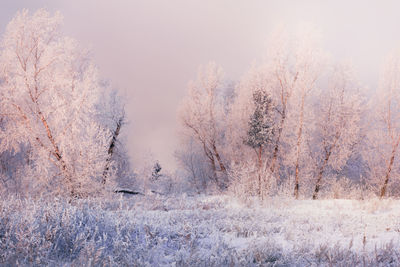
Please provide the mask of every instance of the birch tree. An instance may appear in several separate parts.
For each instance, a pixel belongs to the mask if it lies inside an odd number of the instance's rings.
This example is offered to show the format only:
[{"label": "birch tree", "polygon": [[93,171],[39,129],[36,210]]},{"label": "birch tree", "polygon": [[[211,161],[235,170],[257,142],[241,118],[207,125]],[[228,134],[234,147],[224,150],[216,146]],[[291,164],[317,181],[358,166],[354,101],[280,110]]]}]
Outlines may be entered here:
[{"label": "birch tree", "polygon": [[194,137],[202,146],[204,154],[208,160],[212,170],[212,177],[219,187],[224,187],[224,182],[219,177],[226,177],[226,168],[221,153],[221,144],[222,130],[220,126],[222,121],[220,116],[222,113],[222,108],[218,101],[217,97],[218,91],[221,87],[222,83],[222,69],[214,63],[210,63],[204,67],[200,67],[197,80],[189,84],[189,96],[183,101],[180,114],[182,125],[188,134]]},{"label": "birch tree", "polygon": [[279,166],[277,167],[277,161],[282,145],[282,137],[287,119],[288,115],[288,105],[297,82],[299,71],[294,65],[296,61],[296,52],[296,48],[293,41],[289,37],[288,33],[284,31],[274,33],[273,37],[274,39],[269,51],[267,62],[270,73],[270,79],[272,79],[272,90],[274,93],[278,117],[276,125],[276,135],[275,144],[273,149],[273,153],[270,165],[270,169],[273,174],[277,168],[279,170]]},{"label": "birch tree", "polygon": [[286,136],[289,140],[287,142],[292,145],[295,174],[294,196],[298,200],[299,194],[301,165],[307,161],[306,150],[307,152],[306,141],[309,137],[310,129],[312,126],[310,122],[311,116],[310,111],[309,96],[315,87],[318,79],[320,79],[325,75],[322,63],[326,58],[320,47],[318,34],[314,29],[309,29],[303,31],[296,39],[295,62],[294,68],[296,71],[296,83],[293,89],[293,96],[288,110],[290,114],[292,125],[288,124],[287,128],[292,130],[287,131]]},{"label": "birch tree", "polygon": [[398,156],[400,140],[400,114],[399,110],[400,100],[400,65],[399,54],[393,53],[387,60],[383,70],[377,94],[373,99],[371,108],[374,112],[371,117],[370,129],[368,133],[368,147],[363,156],[368,160],[373,183],[376,183],[379,189],[379,195],[382,199],[387,193],[390,183],[395,181],[395,177],[397,176]]},{"label": "birch tree", "polygon": [[328,168],[336,170],[341,170],[353,152],[354,146],[358,140],[360,131],[361,98],[358,92],[359,87],[355,81],[349,67],[344,66],[335,69],[331,78],[327,90],[321,90],[316,111],[317,115],[314,136],[312,142],[315,146],[311,149],[316,165],[315,175],[316,179],[313,195],[313,199],[317,199],[318,195],[324,175]]},{"label": "birch tree", "polygon": [[73,197],[85,195],[98,190],[102,180],[102,175],[105,169],[113,131],[103,125],[104,118],[100,105],[100,99],[108,94],[100,83],[97,71],[86,52],[73,40],[62,35],[60,28],[63,19],[58,12],[53,16],[42,9],[31,15],[25,10],[18,13],[8,25],[1,43],[0,66],[0,105],[3,117],[7,117],[7,123],[0,131],[0,151],[16,151],[21,145],[30,146],[30,162],[32,184],[41,183],[50,190],[63,194],[65,190]]}]

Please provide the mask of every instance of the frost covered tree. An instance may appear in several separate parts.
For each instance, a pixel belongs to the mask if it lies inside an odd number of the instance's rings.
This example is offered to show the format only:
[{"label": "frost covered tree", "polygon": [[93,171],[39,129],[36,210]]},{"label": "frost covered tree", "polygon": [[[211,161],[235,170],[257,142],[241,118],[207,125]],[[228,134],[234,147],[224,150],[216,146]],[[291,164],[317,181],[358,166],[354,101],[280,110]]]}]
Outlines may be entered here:
[{"label": "frost covered tree", "polygon": [[[310,94],[316,86],[317,81],[324,75],[323,65],[322,63],[325,57],[320,47],[318,34],[314,29],[304,29],[296,39],[296,45],[294,67],[296,71],[296,82],[293,88],[293,95],[288,110],[289,115],[286,136],[287,142],[292,146],[291,151],[294,157],[285,160],[292,161],[294,165],[295,179],[294,194],[297,200],[299,196],[300,178],[301,168],[307,161],[307,150],[306,141],[310,136],[310,132],[312,115],[310,113]],[[287,157],[290,157],[290,152]]]},{"label": "frost covered tree", "polygon": [[359,141],[360,128],[361,98],[358,92],[359,87],[353,77],[350,67],[343,66],[335,69],[329,82],[329,86],[326,90],[321,90],[315,110],[316,114],[315,118],[316,122],[314,135],[311,141],[311,152],[316,163],[315,177],[316,179],[313,195],[313,199],[317,199],[324,174],[329,167],[335,170],[341,170],[354,151],[355,144]]},{"label": "frost covered tree", "polygon": [[304,125],[309,122],[310,106],[309,95],[315,86],[316,80],[324,74],[321,67],[324,56],[320,47],[318,32],[309,26],[300,29],[293,35],[283,30],[278,30],[270,40],[267,56],[259,66],[253,66],[242,79],[237,87],[237,96],[232,107],[229,122],[228,138],[230,143],[234,147],[229,155],[233,156],[233,163],[245,162],[249,155],[241,145],[246,137],[248,127],[247,121],[252,112],[253,104],[251,100],[254,91],[261,90],[267,91],[273,101],[275,106],[272,117],[274,121],[275,133],[272,142],[272,147],[264,157],[273,176],[278,181],[282,181],[288,178],[293,168],[297,172],[296,177],[295,195],[297,195],[300,182],[301,170],[307,160],[304,156],[307,152],[305,138],[309,133],[309,125]]},{"label": "frost covered tree", "polygon": [[128,156],[126,151],[121,143],[121,132],[125,122],[125,111],[123,102],[115,90],[110,89],[108,84],[103,84],[102,96],[100,98],[100,103],[97,105],[99,110],[98,119],[104,129],[108,129],[111,135],[107,149],[107,155],[102,177],[102,183],[104,186],[109,179],[113,176],[113,169],[115,172],[120,183],[122,178],[127,178],[127,176],[131,176],[131,171],[129,162],[127,160]]},{"label": "frost covered tree", "polygon": [[119,117],[120,110],[114,106],[105,107],[103,104],[110,95],[109,89],[101,85],[96,68],[75,41],[62,35],[60,28],[62,17],[58,12],[53,16],[45,10],[41,9],[32,14],[25,10],[17,14],[8,25],[1,42],[0,61],[0,109],[6,122],[0,133],[0,153],[7,151],[15,154],[22,147],[29,147],[29,162],[24,175],[30,178],[30,188],[35,189],[40,188],[40,192],[51,192],[62,194],[66,191],[73,197],[85,195],[101,190],[110,169],[110,152],[112,155],[112,139],[118,136],[118,127],[111,126],[110,119],[106,116]]},{"label": "frost covered tree", "polygon": [[277,110],[279,118],[277,124],[277,132],[270,168],[272,172],[280,168],[276,166],[278,158],[282,145],[282,135],[285,127],[285,123],[287,119],[288,105],[298,78],[298,70],[291,67],[292,60],[291,47],[291,43],[285,37],[279,36],[273,46],[273,54],[270,55],[270,68],[274,83],[275,95],[277,100]]},{"label": "frost covered tree", "polygon": [[253,148],[257,155],[258,167],[258,192],[259,196],[263,197],[262,186],[261,170],[263,165],[263,153],[265,149],[273,140],[274,131],[273,110],[274,106],[270,97],[266,92],[262,90],[257,91],[253,92],[254,111],[250,118],[249,123],[248,121],[249,126],[247,136],[245,143],[252,148]]},{"label": "frost covered tree", "polygon": [[186,191],[193,191],[197,193],[205,192],[209,185],[211,181],[209,177],[211,176],[210,172],[210,168],[208,160],[204,154],[202,147],[197,140],[190,136],[186,136],[182,138],[179,150],[175,151],[175,157],[177,160],[180,168],[179,168],[182,172],[183,179],[188,188]]},{"label": "frost covered tree", "polygon": [[180,115],[183,127],[186,133],[193,137],[202,146],[204,155],[207,158],[212,170],[212,175],[211,179],[214,179],[217,185],[222,188],[225,186],[223,179],[226,175],[227,171],[225,165],[221,152],[222,141],[221,141],[223,130],[221,126],[222,121],[222,107],[218,100],[218,91],[222,85],[222,69],[214,63],[209,63],[208,65],[199,69],[198,78],[195,82],[191,82],[189,86],[189,95],[185,98],[180,111]]},{"label": "frost covered tree", "polygon": [[399,109],[400,101],[400,60],[399,53],[393,53],[387,60],[382,73],[379,87],[371,108],[374,112],[370,119],[371,121],[368,133],[368,147],[363,156],[368,160],[369,170],[371,173],[372,182],[376,184],[379,188],[379,197],[384,197],[388,190],[388,186],[392,183],[399,182],[395,179],[398,174],[398,156],[400,140],[400,113]]}]

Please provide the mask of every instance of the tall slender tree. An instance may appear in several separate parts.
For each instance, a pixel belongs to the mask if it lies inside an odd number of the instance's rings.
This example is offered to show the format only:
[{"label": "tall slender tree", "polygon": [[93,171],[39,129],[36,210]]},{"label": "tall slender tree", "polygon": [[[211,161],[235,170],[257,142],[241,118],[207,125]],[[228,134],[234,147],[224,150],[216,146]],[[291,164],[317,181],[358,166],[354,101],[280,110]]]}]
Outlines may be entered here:
[{"label": "tall slender tree", "polygon": [[309,111],[310,107],[309,102],[309,97],[316,85],[318,79],[322,78],[324,74],[323,65],[322,63],[325,57],[320,47],[318,35],[314,29],[309,29],[303,31],[297,39],[295,68],[297,71],[297,78],[289,111],[294,123],[292,127],[288,124],[288,129],[293,128],[295,134],[296,135],[288,139],[294,139],[291,141],[287,141],[293,145],[295,177],[294,195],[297,200],[299,196],[300,180],[300,175],[302,162],[308,161],[305,157],[306,145],[306,141],[309,137],[310,120],[309,116],[311,115]]},{"label": "tall slender tree", "polygon": [[325,172],[330,167],[337,170],[341,170],[354,151],[354,144],[359,140],[360,128],[361,98],[358,91],[359,87],[354,80],[351,69],[346,66],[336,68],[333,74],[330,83],[332,87],[328,87],[328,91],[322,91],[318,100],[318,104],[315,112],[317,113],[315,130],[311,146],[313,155],[316,162],[316,168],[315,172],[316,180],[313,195],[313,199],[317,199]]},{"label": "tall slender tree", "polygon": [[189,85],[189,94],[182,104],[180,113],[182,124],[187,133],[193,136],[203,147],[203,151],[211,166],[212,170],[212,179],[214,179],[219,187],[224,187],[224,183],[219,177],[226,177],[227,170],[221,154],[221,138],[223,134],[223,130],[220,126],[221,122],[222,107],[218,101],[217,97],[218,91],[221,87],[222,81],[222,69],[214,63],[210,63],[205,67],[200,67],[197,81],[193,82]]},{"label": "tall slender tree", "polygon": [[262,170],[263,162],[263,153],[267,145],[269,145],[273,140],[274,131],[273,108],[274,108],[271,97],[265,91],[261,90],[256,90],[253,94],[254,111],[250,118],[248,123],[249,125],[247,137],[245,143],[252,148],[253,148],[257,156],[258,166],[258,193],[261,198],[263,198]]},{"label": "tall slender tree", "polygon": [[371,124],[367,133],[368,139],[367,148],[363,156],[368,160],[368,166],[374,181],[379,187],[379,197],[384,197],[387,193],[390,183],[396,181],[393,179],[397,176],[398,156],[400,140],[400,113],[398,107],[400,104],[400,57],[398,51],[389,56],[383,69],[377,94],[374,98],[373,105],[371,108],[374,112],[371,117]]}]

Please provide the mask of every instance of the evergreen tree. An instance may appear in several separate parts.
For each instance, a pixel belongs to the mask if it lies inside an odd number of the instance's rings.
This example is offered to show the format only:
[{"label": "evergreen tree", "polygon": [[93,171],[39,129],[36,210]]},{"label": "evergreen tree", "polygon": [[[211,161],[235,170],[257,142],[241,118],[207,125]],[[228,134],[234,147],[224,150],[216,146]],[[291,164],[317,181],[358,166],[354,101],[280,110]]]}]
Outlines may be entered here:
[{"label": "evergreen tree", "polygon": [[153,181],[158,180],[158,179],[161,175],[161,173],[160,173],[162,169],[161,164],[160,166],[159,162],[156,162],[154,166],[153,165],[152,178]]},{"label": "evergreen tree", "polygon": [[271,98],[266,91],[260,90],[256,90],[253,94],[254,111],[250,118],[249,123],[249,128],[247,133],[247,137],[245,143],[254,149],[257,155],[259,172],[258,177],[258,194],[263,197],[262,191],[261,170],[263,162],[262,161],[262,156],[266,146],[272,141],[274,133],[273,110],[273,104]]},{"label": "evergreen tree", "polygon": [[274,135],[273,124],[274,124],[272,116],[272,100],[270,96],[266,92],[261,90],[258,90],[253,93],[253,102],[255,107],[254,112],[250,117],[248,134],[247,135],[246,144],[255,149],[259,149],[267,144],[272,141],[273,133]]}]

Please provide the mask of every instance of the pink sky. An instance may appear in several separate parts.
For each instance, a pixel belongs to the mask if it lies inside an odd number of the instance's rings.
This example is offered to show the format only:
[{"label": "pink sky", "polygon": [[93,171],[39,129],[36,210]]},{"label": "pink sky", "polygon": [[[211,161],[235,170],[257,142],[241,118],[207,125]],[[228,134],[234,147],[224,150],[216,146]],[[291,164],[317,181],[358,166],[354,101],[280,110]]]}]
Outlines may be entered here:
[{"label": "pink sky", "polygon": [[261,59],[264,53],[269,32],[277,25],[283,24],[290,28],[301,22],[307,22],[317,25],[323,32],[325,48],[335,57],[352,60],[354,65],[359,71],[359,79],[373,90],[377,83],[380,62],[390,50],[400,45],[400,17],[398,13],[400,6],[396,1],[375,1],[371,4],[366,1],[267,1],[257,1],[205,0],[201,1],[175,0],[164,1],[160,0],[126,1],[89,0],[85,1],[71,0],[7,1],[2,1],[0,12],[0,32],[3,32],[7,23],[19,9],[26,8],[33,10],[46,6],[50,11],[59,10],[64,15],[65,32],[82,43],[92,48],[94,60],[101,72],[103,78],[108,79],[126,95],[129,124],[125,130],[133,162],[137,166],[143,162],[143,158],[151,152],[166,169],[172,170],[177,166],[173,154],[177,146],[177,127],[176,110],[185,92],[188,81],[195,78],[198,65],[206,63],[211,60],[215,61],[225,69],[227,79],[238,80],[254,61]]}]

